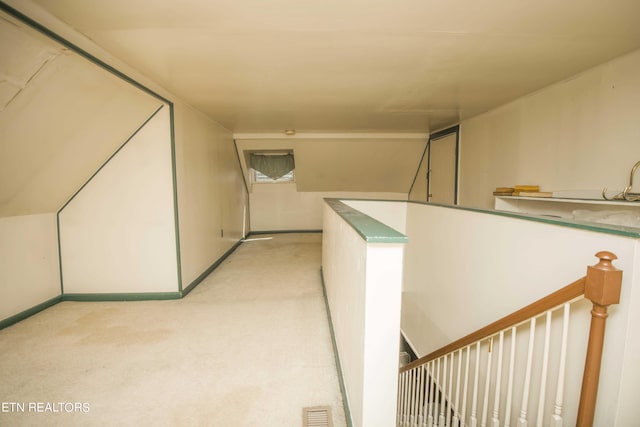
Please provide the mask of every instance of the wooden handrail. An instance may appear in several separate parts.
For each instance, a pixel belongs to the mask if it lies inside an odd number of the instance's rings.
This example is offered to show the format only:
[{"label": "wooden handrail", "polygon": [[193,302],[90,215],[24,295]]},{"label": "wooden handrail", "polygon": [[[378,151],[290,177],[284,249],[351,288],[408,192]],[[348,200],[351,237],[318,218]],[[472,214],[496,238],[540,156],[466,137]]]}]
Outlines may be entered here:
[{"label": "wooden handrail", "polygon": [[487,338],[491,337],[507,329],[523,323],[528,320],[571,301],[583,295],[593,303],[588,343],[576,425],[580,427],[589,427],[593,426],[601,364],[608,305],[619,303],[622,283],[622,271],[613,266],[612,261],[617,259],[616,255],[610,252],[603,251],[596,254],[599,259],[597,265],[587,267],[587,275],[549,295],[470,334],[400,368],[399,373],[408,371]]},{"label": "wooden handrail", "polygon": [[439,357],[474,343],[483,338],[491,336],[501,331],[521,323],[527,320],[584,294],[585,288],[586,277],[582,277],[574,282],[498,320],[474,332],[416,360],[402,367],[399,372],[401,373],[426,363]]},{"label": "wooden handrail", "polygon": [[[602,251],[595,255],[600,261],[596,265],[587,267],[587,275],[564,287],[476,331],[414,361],[400,368],[399,372],[401,373],[426,363],[439,357],[474,343],[483,338],[491,336],[549,310],[582,295],[594,302],[594,311],[596,302],[601,307],[608,305],[617,303],[619,299],[622,277],[622,273],[610,263],[618,257],[610,252]],[[597,312],[602,312],[600,307]]]}]

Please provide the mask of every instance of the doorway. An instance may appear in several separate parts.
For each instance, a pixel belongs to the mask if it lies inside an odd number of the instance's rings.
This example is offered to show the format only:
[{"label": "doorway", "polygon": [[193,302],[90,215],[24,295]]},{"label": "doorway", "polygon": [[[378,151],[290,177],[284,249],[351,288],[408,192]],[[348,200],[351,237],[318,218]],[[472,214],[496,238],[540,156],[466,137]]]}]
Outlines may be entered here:
[{"label": "doorway", "polygon": [[427,202],[446,204],[458,204],[458,165],[459,143],[459,124],[430,135],[429,142],[427,148],[427,172],[426,176],[427,184]]}]

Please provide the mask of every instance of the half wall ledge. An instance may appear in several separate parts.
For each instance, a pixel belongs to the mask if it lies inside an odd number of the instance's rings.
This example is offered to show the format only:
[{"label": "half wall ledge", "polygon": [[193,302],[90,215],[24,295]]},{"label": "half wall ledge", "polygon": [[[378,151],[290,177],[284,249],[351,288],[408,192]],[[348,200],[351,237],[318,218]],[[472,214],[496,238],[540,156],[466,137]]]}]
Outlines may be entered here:
[{"label": "half wall ledge", "polygon": [[408,237],[394,229],[375,219],[343,203],[340,199],[330,198],[324,198],[325,202],[348,224],[367,242],[372,243],[408,243]]}]

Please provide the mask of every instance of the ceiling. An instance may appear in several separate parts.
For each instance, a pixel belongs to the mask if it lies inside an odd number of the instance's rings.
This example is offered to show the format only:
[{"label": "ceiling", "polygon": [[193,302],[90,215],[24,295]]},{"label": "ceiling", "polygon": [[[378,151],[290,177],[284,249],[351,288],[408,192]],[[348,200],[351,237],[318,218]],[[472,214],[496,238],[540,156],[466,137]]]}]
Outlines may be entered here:
[{"label": "ceiling", "polygon": [[640,0],[481,0],[368,0],[364,1],[328,0],[225,0],[120,0],[98,1],[76,0],[34,0],[37,4],[233,132],[280,132],[290,128],[307,132],[420,132],[439,129],[480,113],[630,51],[640,48]]}]

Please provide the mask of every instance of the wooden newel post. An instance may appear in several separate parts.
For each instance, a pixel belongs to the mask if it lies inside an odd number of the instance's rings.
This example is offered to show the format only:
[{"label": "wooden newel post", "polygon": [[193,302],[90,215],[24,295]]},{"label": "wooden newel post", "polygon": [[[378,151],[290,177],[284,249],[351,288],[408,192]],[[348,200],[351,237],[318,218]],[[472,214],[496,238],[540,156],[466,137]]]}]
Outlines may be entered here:
[{"label": "wooden newel post", "polygon": [[612,261],[618,257],[610,252],[604,251],[595,254],[600,260],[598,264],[587,268],[584,297],[593,302],[591,323],[581,393],[576,426],[584,427],[593,425],[599,379],[607,313],[607,306],[619,303],[621,290],[622,272],[612,265]]}]

